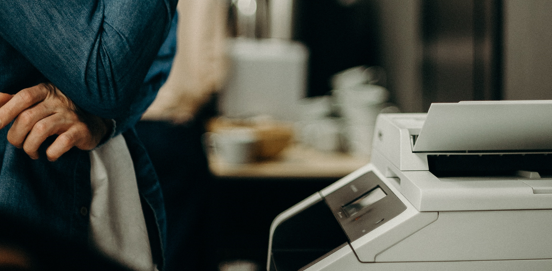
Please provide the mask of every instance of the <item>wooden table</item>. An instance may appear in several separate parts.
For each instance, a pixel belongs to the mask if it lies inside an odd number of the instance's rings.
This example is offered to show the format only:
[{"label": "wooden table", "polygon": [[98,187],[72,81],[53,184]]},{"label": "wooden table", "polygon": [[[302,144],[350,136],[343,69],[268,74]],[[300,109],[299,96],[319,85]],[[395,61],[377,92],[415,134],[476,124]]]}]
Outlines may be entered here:
[{"label": "wooden table", "polygon": [[227,164],[213,154],[209,154],[210,168],[213,174],[218,177],[261,178],[340,178],[367,164],[370,159],[352,156],[344,153],[324,152],[300,145],[294,145],[286,149],[276,159],[246,164],[237,165]]}]

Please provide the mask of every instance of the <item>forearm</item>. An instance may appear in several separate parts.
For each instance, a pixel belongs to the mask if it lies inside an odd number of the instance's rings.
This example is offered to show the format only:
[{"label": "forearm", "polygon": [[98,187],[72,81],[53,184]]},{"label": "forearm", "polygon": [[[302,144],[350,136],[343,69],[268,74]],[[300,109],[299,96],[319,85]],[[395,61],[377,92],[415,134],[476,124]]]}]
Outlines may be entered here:
[{"label": "forearm", "polygon": [[176,5],[175,1],[125,1],[121,0],[105,2],[59,0],[55,1],[32,1],[32,9],[29,1],[0,1],[0,35],[27,58],[37,69],[66,95],[85,111],[104,118],[115,119],[128,117],[128,112],[135,104],[135,100],[143,97],[137,93],[148,70],[169,28]]}]

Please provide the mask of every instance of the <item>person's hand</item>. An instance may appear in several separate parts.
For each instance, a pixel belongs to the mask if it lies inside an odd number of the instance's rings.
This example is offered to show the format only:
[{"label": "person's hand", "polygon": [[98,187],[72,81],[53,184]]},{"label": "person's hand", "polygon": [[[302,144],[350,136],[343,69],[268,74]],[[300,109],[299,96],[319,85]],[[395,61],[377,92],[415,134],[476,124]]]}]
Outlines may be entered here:
[{"label": "person's hand", "polygon": [[33,159],[39,159],[38,148],[49,136],[59,135],[47,149],[46,154],[49,161],[56,161],[60,156],[74,147],[84,150],[92,150],[99,144],[110,128],[109,121],[82,111],[56,87],[46,82],[32,87],[24,89],[13,95],[0,93],[0,130],[11,122],[15,120],[7,135],[8,141],[16,147],[21,148]]}]

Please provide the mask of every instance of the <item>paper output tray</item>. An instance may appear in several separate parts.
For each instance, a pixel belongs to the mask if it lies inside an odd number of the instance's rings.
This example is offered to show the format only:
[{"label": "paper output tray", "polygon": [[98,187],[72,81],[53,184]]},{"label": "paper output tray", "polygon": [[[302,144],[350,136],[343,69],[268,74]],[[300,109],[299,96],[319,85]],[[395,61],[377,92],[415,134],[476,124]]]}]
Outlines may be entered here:
[{"label": "paper output tray", "polygon": [[512,151],[552,151],[552,100],[544,101],[475,101],[455,103],[433,103],[428,112],[427,117],[413,147],[413,152],[459,152]]}]

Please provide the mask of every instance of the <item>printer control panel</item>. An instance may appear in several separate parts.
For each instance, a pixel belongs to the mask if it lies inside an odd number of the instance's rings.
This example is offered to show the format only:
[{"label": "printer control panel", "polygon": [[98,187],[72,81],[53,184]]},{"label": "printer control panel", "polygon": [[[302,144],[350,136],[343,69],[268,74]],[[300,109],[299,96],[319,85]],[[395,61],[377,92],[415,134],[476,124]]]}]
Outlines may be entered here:
[{"label": "printer control panel", "polygon": [[402,202],[377,175],[370,171],[347,184],[325,197],[326,203],[339,223],[351,242],[382,225],[404,211],[406,207]]}]

